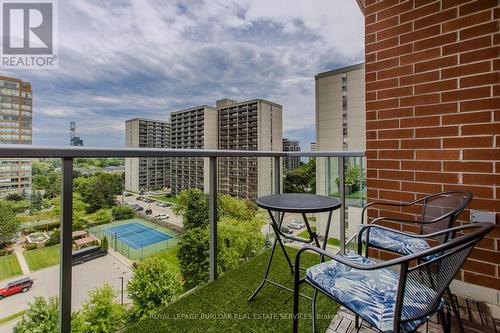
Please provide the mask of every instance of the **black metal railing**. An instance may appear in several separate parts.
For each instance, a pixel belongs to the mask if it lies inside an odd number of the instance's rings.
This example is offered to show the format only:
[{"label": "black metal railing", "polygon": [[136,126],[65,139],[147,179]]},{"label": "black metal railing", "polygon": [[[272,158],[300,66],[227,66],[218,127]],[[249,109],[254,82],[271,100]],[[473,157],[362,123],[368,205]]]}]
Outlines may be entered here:
[{"label": "black metal railing", "polygon": [[71,331],[72,244],[73,166],[74,158],[101,158],[178,157],[188,158],[201,157],[209,159],[209,230],[210,234],[209,257],[209,277],[211,281],[217,279],[217,222],[217,159],[223,157],[262,157],[273,158],[273,193],[280,193],[282,171],[280,158],[293,156],[324,158],[338,158],[339,188],[339,198],[344,208],[340,210],[340,252],[344,253],[346,244],[345,235],[346,228],[345,217],[345,172],[346,158],[355,157],[364,157],[364,151],[334,151],[300,152],[254,151],[179,149],[133,148],[98,148],[76,147],[56,147],[24,145],[1,145],[0,150],[0,159],[14,158],[18,159],[41,158],[60,158],[62,162],[61,167],[62,184],[61,195],[61,224],[60,271],[59,300],[60,304],[59,327],[60,332],[67,333]]}]

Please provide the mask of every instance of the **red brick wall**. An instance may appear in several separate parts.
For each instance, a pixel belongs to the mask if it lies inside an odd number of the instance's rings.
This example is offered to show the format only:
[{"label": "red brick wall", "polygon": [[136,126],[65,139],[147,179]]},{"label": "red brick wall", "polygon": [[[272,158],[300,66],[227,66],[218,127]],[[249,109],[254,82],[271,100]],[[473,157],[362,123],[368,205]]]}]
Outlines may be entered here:
[{"label": "red brick wall", "polygon": [[[500,212],[500,123],[499,46],[500,38],[498,20],[500,15],[497,0],[415,0],[409,1],[387,0],[365,0],[365,24],[367,155],[368,200],[412,200],[432,192],[459,188],[472,190],[475,198],[469,208]],[[496,289],[500,287],[500,216],[497,212],[497,228],[476,248],[458,276],[461,280]],[[369,217],[387,216],[413,218],[416,210],[386,211],[370,210]],[[460,216],[460,222],[469,222],[469,210]]]}]

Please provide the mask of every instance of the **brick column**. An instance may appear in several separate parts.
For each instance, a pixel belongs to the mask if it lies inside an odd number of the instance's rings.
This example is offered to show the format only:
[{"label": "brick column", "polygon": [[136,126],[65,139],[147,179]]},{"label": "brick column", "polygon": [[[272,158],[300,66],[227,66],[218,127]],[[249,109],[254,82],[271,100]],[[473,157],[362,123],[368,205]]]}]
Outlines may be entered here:
[{"label": "brick column", "polygon": [[[413,200],[431,192],[455,189],[465,189],[473,191],[474,199],[470,208],[497,212],[497,226],[500,221],[500,126],[499,44],[500,38],[498,21],[500,14],[497,0],[416,0],[408,1],[386,0],[365,0],[365,30],[367,158],[368,200]],[[476,247],[457,278],[481,286],[497,289],[500,285],[500,227],[498,227]],[[411,208],[395,211],[370,210],[369,217],[388,216],[412,219],[417,212]],[[460,223],[468,223],[470,210],[466,210],[460,217]]]}]

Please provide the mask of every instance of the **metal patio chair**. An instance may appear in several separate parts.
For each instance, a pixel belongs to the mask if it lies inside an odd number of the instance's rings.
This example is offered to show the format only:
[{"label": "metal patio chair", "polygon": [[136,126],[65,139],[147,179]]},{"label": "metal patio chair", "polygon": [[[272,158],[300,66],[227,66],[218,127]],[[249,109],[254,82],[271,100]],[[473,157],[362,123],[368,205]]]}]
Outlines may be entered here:
[{"label": "metal patio chair", "polygon": [[[427,239],[410,237],[402,235],[391,230],[385,230],[377,228],[373,229],[369,226],[383,221],[387,221],[408,224],[418,225],[420,234],[427,234],[451,228],[456,220],[458,215],[464,210],[471,201],[473,197],[470,191],[455,190],[431,194],[412,202],[395,203],[379,202],[371,202],[363,208],[361,217],[363,222],[367,208],[374,206],[386,206],[407,207],[417,205],[422,205],[421,213],[415,221],[392,218],[382,217],[374,219],[370,224],[361,224],[359,227],[359,234],[366,237],[361,237],[363,243],[358,243],[358,254],[361,254],[362,248],[363,244],[366,250],[365,257],[368,257],[369,248],[375,248],[403,255],[416,253],[431,248]],[[450,299],[453,311],[462,332],[465,332],[461,321],[459,308],[457,302],[455,302],[449,288],[445,291]],[[430,240],[441,244],[449,240],[450,233],[444,233]]]},{"label": "metal patio chair", "polygon": [[[475,244],[494,228],[494,224],[482,223],[475,223],[440,231],[425,235],[418,235],[395,231],[403,236],[422,239],[441,237],[450,232],[453,239],[420,252],[404,255],[384,262],[376,262],[359,254],[337,255],[315,247],[303,247],[297,254],[295,264],[299,267],[302,254],[309,250],[332,259],[313,266],[306,270],[306,276],[301,279],[299,270],[294,271],[294,287],[293,332],[298,333],[299,288],[304,283],[333,299],[365,320],[374,328],[384,333],[413,332],[438,311],[445,332],[450,332],[451,316],[447,303],[442,297],[455,275],[464,263]],[[392,231],[391,229],[377,225],[372,226],[381,230]],[[446,307],[448,311],[446,316],[444,311]]]}]

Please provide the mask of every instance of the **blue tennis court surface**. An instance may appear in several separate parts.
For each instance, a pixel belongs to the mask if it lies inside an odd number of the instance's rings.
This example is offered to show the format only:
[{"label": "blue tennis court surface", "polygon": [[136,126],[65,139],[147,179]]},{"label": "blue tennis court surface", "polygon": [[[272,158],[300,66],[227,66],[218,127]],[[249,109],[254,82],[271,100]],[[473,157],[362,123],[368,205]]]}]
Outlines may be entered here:
[{"label": "blue tennis court surface", "polygon": [[144,225],[139,223],[130,223],[107,228],[103,230],[105,233],[122,241],[122,242],[135,249],[143,248],[143,247],[168,240],[174,238],[171,236],[166,234]]}]

